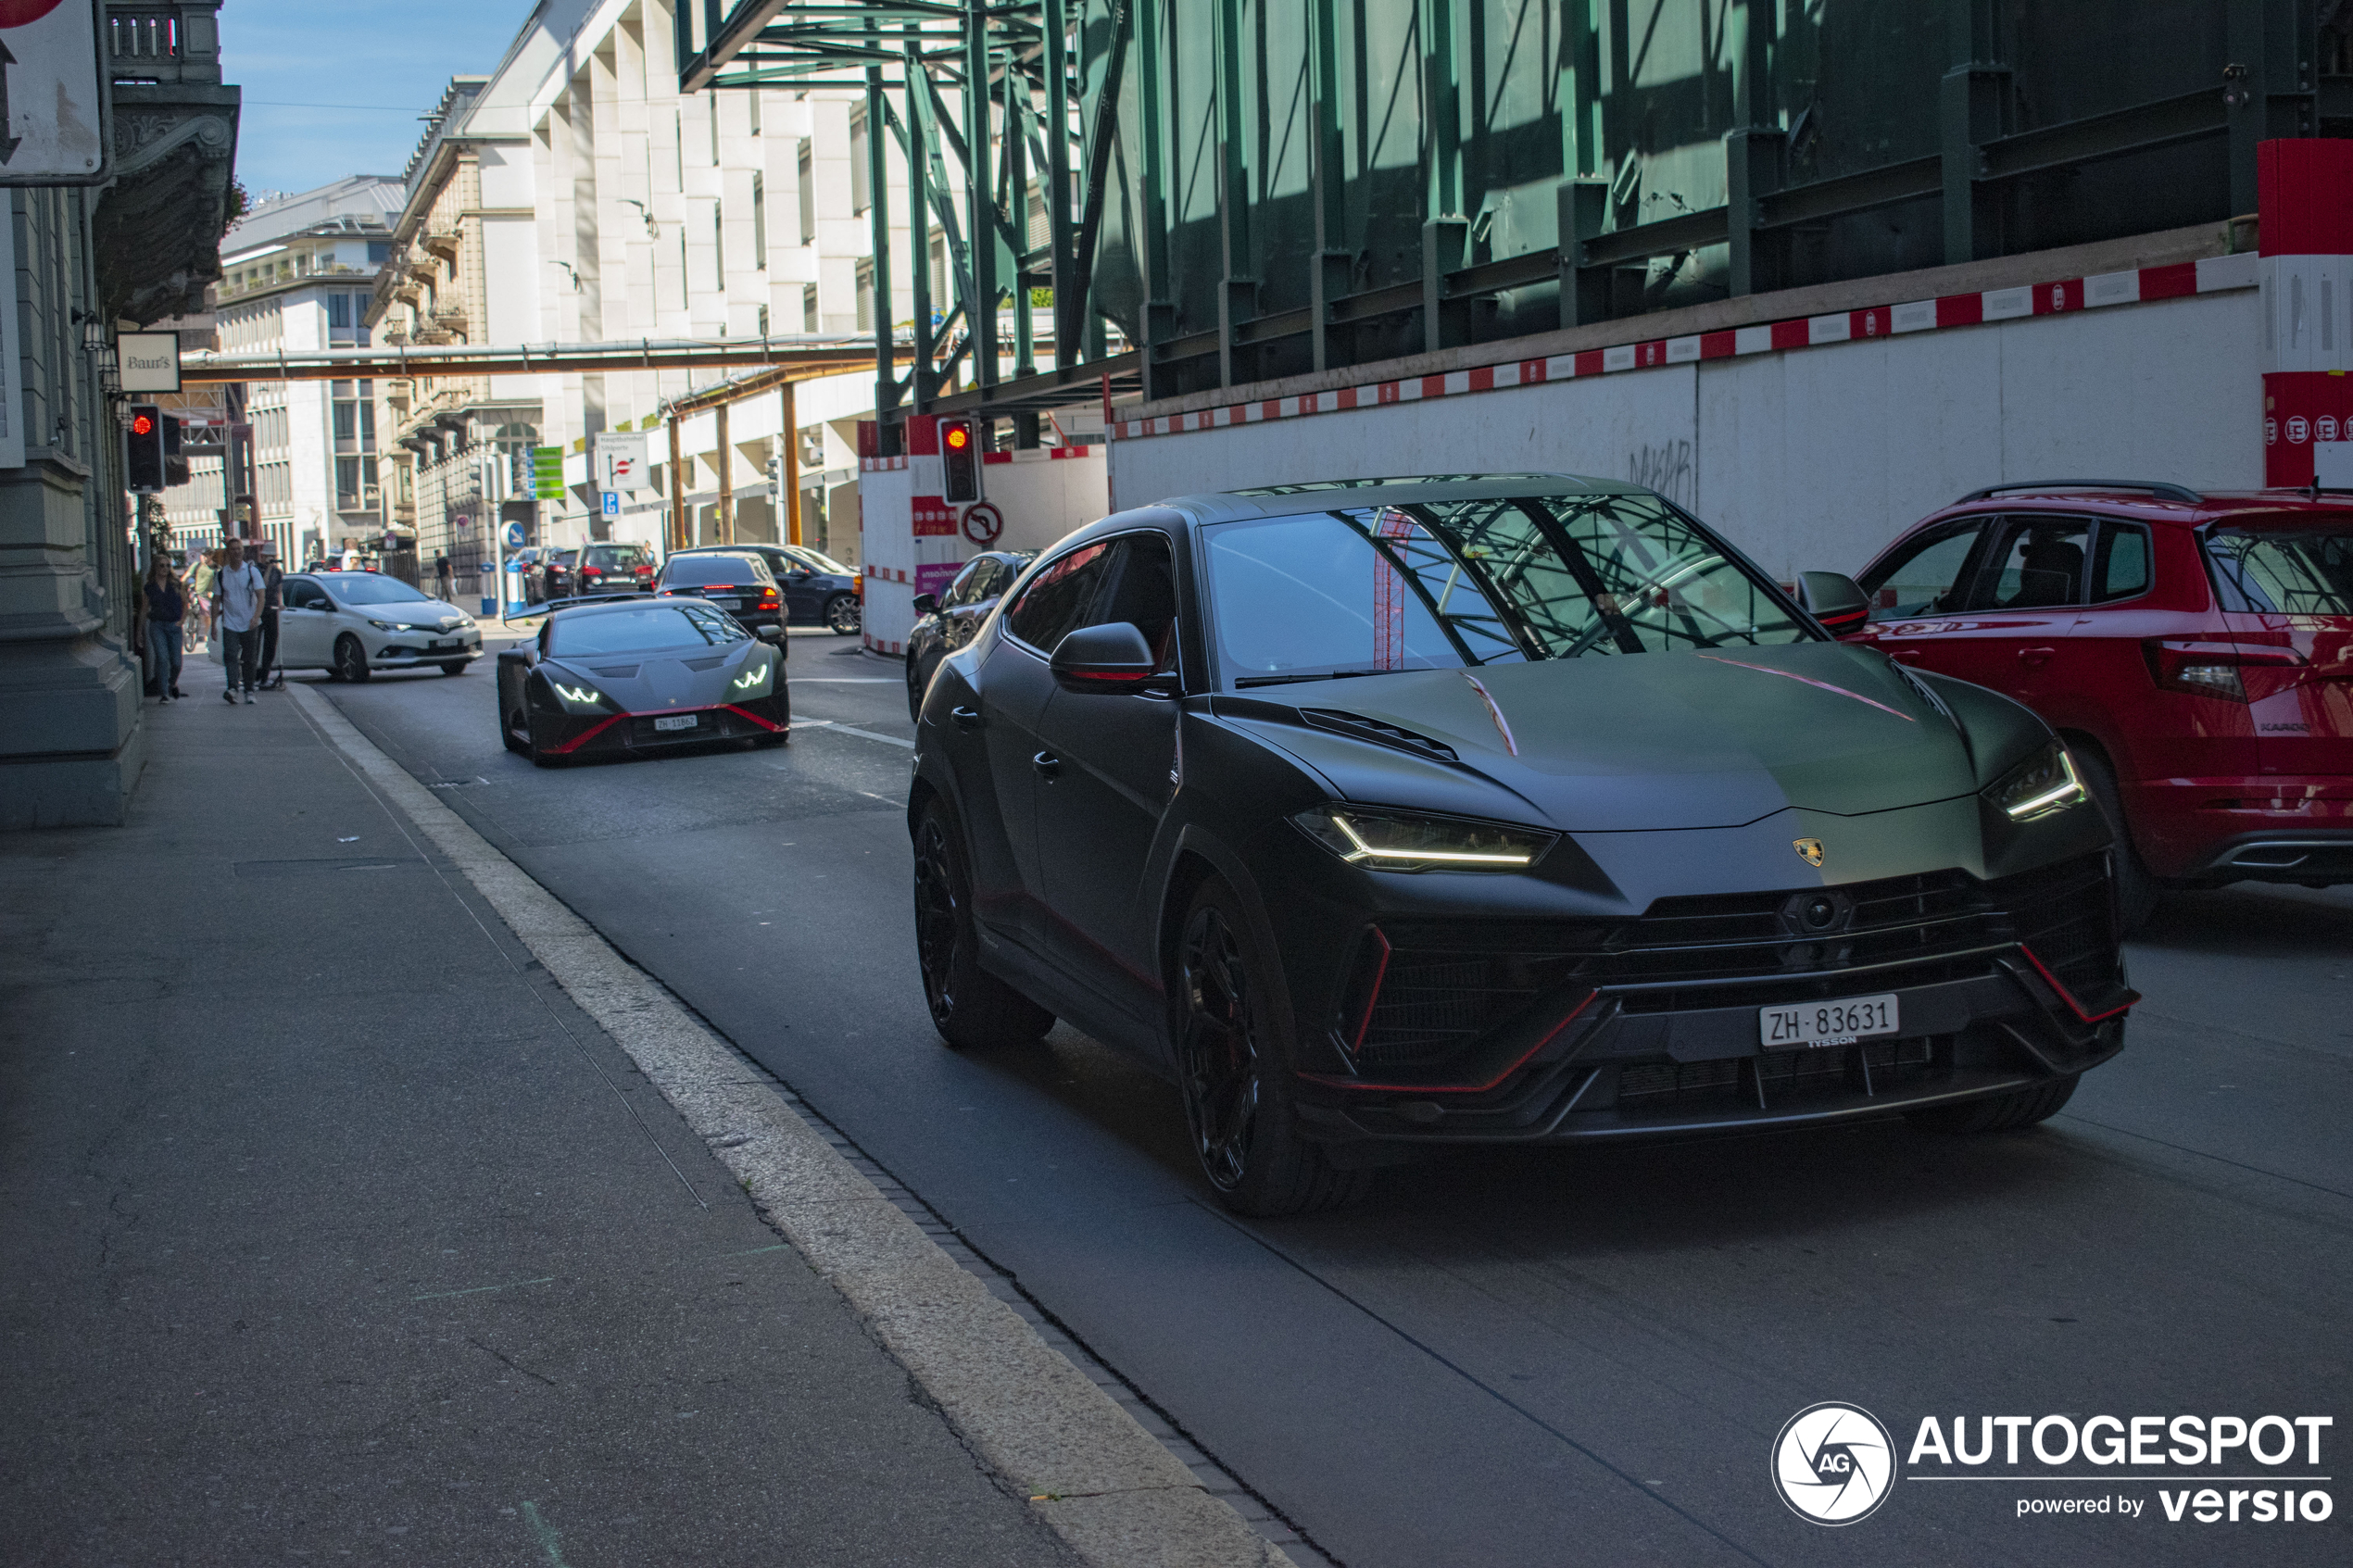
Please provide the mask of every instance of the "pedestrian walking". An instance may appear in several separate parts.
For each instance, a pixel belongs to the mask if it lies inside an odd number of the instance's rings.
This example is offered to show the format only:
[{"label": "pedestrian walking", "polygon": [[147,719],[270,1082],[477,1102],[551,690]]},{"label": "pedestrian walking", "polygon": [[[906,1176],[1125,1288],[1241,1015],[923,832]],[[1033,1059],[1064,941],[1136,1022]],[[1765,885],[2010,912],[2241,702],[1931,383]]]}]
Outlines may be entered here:
[{"label": "pedestrian walking", "polygon": [[259,631],[261,643],[258,663],[261,688],[266,690],[283,687],[283,671],[276,669],[279,645],[280,613],[283,608],[284,573],[277,559],[273,544],[265,538],[258,546],[258,568],[265,583]]},{"label": "pedestrian walking", "polygon": [[267,592],[266,582],[258,569],[244,559],[243,541],[233,539],[225,545],[217,586],[221,652],[226,679],[223,700],[234,705],[241,681],[246,704],[253,703],[260,649],[260,621]]},{"label": "pedestrian walking", "polygon": [[212,606],[215,596],[220,551],[214,549],[201,552],[188,580],[191,613],[188,619],[195,633],[195,646],[191,651],[199,651],[210,641],[212,633]]},{"label": "pedestrian walking", "polygon": [[152,562],[142,590],[146,650],[160,704],[184,696],[178,685],[183,659],[182,625],[187,606],[182,585],[159,555]]},{"label": "pedestrian walking", "polygon": [[453,563],[446,553],[437,553],[435,558],[434,568],[437,587],[437,596],[447,602],[453,602],[452,594],[454,572]]}]

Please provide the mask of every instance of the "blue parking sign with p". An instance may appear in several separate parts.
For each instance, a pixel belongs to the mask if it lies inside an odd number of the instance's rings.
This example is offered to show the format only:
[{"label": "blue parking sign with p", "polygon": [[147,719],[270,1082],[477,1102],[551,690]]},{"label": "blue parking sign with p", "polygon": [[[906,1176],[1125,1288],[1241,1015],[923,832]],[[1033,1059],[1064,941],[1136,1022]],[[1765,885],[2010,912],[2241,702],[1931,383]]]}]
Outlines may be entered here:
[{"label": "blue parking sign with p", "polygon": [[607,517],[617,517],[620,512],[620,495],[618,492],[607,491],[602,493],[602,514]]}]

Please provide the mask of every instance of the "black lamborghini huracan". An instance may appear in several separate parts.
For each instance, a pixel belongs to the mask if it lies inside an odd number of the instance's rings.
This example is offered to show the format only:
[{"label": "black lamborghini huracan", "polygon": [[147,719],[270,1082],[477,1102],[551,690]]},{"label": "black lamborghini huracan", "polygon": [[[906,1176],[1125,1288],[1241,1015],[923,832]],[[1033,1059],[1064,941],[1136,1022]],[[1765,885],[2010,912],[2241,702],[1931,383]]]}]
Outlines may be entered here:
[{"label": "black lamborghini huracan", "polygon": [[1202,1171],[1227,1205],[1263,1214],[1338,1203],[1414,1146],[1762,1129],[1901,1112],[1931,1130],[1983,1131],[2040,1122],[2121,1044],[2127,1008],[2104,821],[2064,747],[2029,709],[1983,688],[1909,671],[1823,629],[1860,611],[1861,591],[1831,574],[1806,573],[1811,612],[1692,518],[1653,493],[1612,481],[1513,475],[1324,483],[1183,498],[1108,517],[1047,551],[928,686],[910,801],[918,960],[933,1021],[959,1047],[1037,1037],[1059,1017],[1156,1062],[1178,1082]]},{"label": "black lamborghini huracan", "polygon": [[544,766],[577,758],[648,751],[733,738],[776,746],[787,739],[789,701],[780,629],[769,627],[754,637],[724,612],[696,600],[616,597],[582,601],[551,612],[531,643],[497,655],[499,721],[505,746]]}]

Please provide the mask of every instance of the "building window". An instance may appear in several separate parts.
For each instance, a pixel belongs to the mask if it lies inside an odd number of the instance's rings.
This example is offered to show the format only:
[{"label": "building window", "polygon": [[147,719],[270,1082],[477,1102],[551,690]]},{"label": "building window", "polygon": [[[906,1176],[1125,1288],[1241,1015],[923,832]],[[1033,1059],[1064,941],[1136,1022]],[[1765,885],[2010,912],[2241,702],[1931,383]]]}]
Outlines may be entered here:
[{"label": "building window", "polygon": [[367,259],[371,265],[381,265],[388,260],[390,249],[389,242],[372,241],[367,245]]},{"label": "building window", "polygon": [[751,191],[753,255],[755,269],[764,270],[767,266],[767,247],[765,229],[764,179],[760,173],[754,173],[752,180]]},{"label": "building window", "polygon": [[803,288],[803,306],[804,332],[814,335],[819,330],[818,289],[813,283]]},{"label": "building window", "polygon": [[864,105],[852,106],[849,119],[849,144],[851,203],[853,214],[862,215],[867,212],[872,205],[869,162],[868,126]]},{"label": "building window", "polygon": [[713,198],[713,225],[715,287],[722,290],[725,288],[726,266],[724,234],[724,199]]},{"label": "building window", "polygon": [[857,295],[857,330],[862,332],[875,331],[874,290],[875,279],[874,264],[872,258],[861,258],[856,265]]},{"label": "building window", "polygon": [[711,94],[708,116],[710,131],[710,161],[715,168],[721,164],[721,134],[719,119],[719,105],[718,94]]},{"label": "building window", "polygon": [[755,88],[745,95],[748,107],[749,134],[759,136],[762,132],[761,100],[763,94]]},{"label": "building window", "polygon": [[803,138],[798,144],[798,175],[800,243],[804,245],[813,244],[816,238],[816,206],[813,173],[813,154],[812,141]]},{"label": "building window", "polygon": [[757,329],[763,341],[770,335],[770,307],[764,304],[757,307]]}]

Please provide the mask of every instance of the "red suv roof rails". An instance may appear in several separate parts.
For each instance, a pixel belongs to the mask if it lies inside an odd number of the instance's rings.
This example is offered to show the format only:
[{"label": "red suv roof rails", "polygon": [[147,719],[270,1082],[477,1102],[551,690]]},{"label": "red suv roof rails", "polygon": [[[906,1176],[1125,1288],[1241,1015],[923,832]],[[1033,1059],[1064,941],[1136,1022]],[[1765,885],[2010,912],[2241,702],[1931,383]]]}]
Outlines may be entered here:
[{"label": "red suv roof rails", "polygon": [[1980,488],[1960,496],[1954,504],[1960,505],[1985,499],[1999,494],[2066,488],[2145,491],[2162,498],[2195,505],[2203,503],[2207,497],[2193,490],[2172,483],[2108,480],[2066,479],[1993,485]]}]

